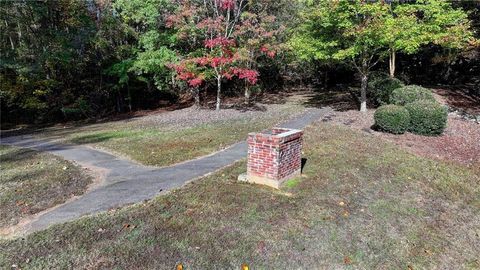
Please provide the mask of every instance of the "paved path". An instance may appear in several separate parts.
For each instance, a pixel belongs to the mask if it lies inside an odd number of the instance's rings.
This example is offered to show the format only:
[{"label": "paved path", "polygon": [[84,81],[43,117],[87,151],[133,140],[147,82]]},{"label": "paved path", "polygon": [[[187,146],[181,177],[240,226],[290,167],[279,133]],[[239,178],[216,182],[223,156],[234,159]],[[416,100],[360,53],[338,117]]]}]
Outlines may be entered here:
[{"label": "paved path", "polygon": [[[49,152],[84,166],[105,169],[107,173],[102,184],[79,198],[45,213],[20,230],[25,233],[41,230],[51,225],[72,220],[88,214],[95,213],[128,204],[134,203],[153,198],[161,192],[180,187],[190,181],[218,170],[246,157],[247,147],[246,142],[237,143],[224,150],[215,153],[211,155],[163,168],[145,167],[101,151],[78,145],[67,145],[47,140],[35,139],[30,136],[18,136],[2,138],[1,143],[22,147],[26,147]],[[331,112],[330,108],[317,109],[311,108],[301,115],[281,125],[283,127],[289,128],[302,129],[312,122]]]}]

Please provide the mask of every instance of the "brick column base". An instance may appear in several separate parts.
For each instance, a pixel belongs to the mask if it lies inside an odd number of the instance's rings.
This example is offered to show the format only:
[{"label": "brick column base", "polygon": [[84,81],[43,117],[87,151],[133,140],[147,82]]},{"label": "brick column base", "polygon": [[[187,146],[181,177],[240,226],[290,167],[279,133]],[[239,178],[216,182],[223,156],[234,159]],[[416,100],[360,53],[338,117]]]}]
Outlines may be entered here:
[{"label": "brick column base", "polygon": [[301,155],[303,131],[294,129],[274,128],[270,132],[262,133],[250,133],[248,137],[248,151],[247,174],[238,178],[241,180],[266,185],[279,189],[282,183],[301,174]]}]

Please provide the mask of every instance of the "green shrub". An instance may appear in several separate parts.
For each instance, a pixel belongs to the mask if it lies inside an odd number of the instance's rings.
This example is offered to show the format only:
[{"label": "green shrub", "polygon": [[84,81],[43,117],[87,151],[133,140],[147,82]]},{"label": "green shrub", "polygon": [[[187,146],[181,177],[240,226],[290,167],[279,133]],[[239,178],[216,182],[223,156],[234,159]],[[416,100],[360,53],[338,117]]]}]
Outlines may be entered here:
[{"label": "green shrub", "polygon": [[401,134],[405,133],[408,129],[410,125],[410,116],[408,111],[404,107],[395,105],[385,105],[378,108],[375,112],[374,116],[375,122],[375,126],[383,131],[395,134]]},{"label": "green shrub", "polygon": [[406,105],[406,104],[421,100],[435,101],[432,92],[428,89],[420,86],[414,85],[409,85],[393,90],[390,99],[390,103],[397,105]]},{"label": "green shrub", "polygon": [[421,100],[406,105],[405,107],[410,114],[410,124],[409,131],[417,134],[426,135],[437,135],[441,134],[444,130],[447,124],[447,118],[448,114],[447,109],[443,106],[436,102],[429,101],[425,100]]},{"label": "green shrub", "polygon": [[391,78],[386,74],[384,75],[378,75],[374,76],[369,80],[368,87],[371,99],[377,106],[381,105],[390,104],[390,97],[393,91],[404,86],[401,80],[395,78]]}]

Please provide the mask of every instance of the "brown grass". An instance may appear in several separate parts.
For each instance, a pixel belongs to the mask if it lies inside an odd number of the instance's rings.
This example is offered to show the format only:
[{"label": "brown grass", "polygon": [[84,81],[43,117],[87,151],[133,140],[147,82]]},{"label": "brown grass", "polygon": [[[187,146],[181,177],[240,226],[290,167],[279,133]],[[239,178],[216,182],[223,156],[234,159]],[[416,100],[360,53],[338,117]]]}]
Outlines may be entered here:
[{"label": "brown grass", "polygon": [[416,156],[378,138],[337,126],[321,124],[306,130],[305,155],[307,162],[303,177],[279,192],[265,187],[235,182],[236,177],[245,170],[245,163],[239,163],[220,172],[192,183],[186,187],[145,203],[50,228],[22,239],[0,242],[0,266],[9,267],[13,264],[29,269],[62,268],[89,269],[98,268],[145,269],[171,269],[181,261],[187,269],[238,269],[243,262],[255,269],[408,269],[478,269],[480,249],[480,176],[469,168]]},{"label": "brown grass", "polygon": [[82,194],[86,189],[91,180],[91,178],[83,172],[81,168],[60,158],[47,153],[43,153],[32,150],[6,146],[0,146],[0,162],[1,166],[0,189],[0,227],[5,227],[17,224],[20,219],[30,217],[35,214],[49,208],[62,203],[74,196]]},{"label": "brown grass", "polygon": [[301,113],[306,108],[291,102],[285,104],[261,105],[258,111],[250,111],[244,112],[234,109],[223,110],[219,112],[208,110],[195,110],[191,108],[165,113],[149,115],[143,117],[105,123],[81,126],[72,126],[48,128],[37,131],[34,135],[40,138],[54,139],[69,143],[89,145],[96,148],[102,149],[146,165],[159,166],[165,166],[207,155],[231,145],[246,138],[249,132],[258,131],[274,126]]}]

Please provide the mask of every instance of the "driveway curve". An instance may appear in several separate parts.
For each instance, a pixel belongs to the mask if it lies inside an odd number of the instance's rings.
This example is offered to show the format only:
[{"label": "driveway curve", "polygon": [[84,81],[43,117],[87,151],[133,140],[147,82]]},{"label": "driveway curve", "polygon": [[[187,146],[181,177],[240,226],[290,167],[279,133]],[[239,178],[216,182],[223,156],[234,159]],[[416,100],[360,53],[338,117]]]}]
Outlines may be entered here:
[{"label": "driveway curve", "polygon": [[[79,145],[68,145],[45,139],[36,139],[31,136],[2,137],[1,144],[11,145],[49,152],[86,167],[97,168],[107,172],[105,177],[100,185],[80,197],[41,214],[32,221],[16,229],[15,234],[26,234],[44,229],[51,225],[70,221],[86,215],[100,212],[125,205],[139,202],[150,199],[160,194],[182,186],[191,181],[213,172],[217,171],[246,157],[247,149],[246,141],[234,144],[227,148],[209,155],[163,168],[159,168],[143,166],[102,151]],[[287,128],[301,129],[333,111],[329,108],[309,108],[302,114],[279,126]]]}]

